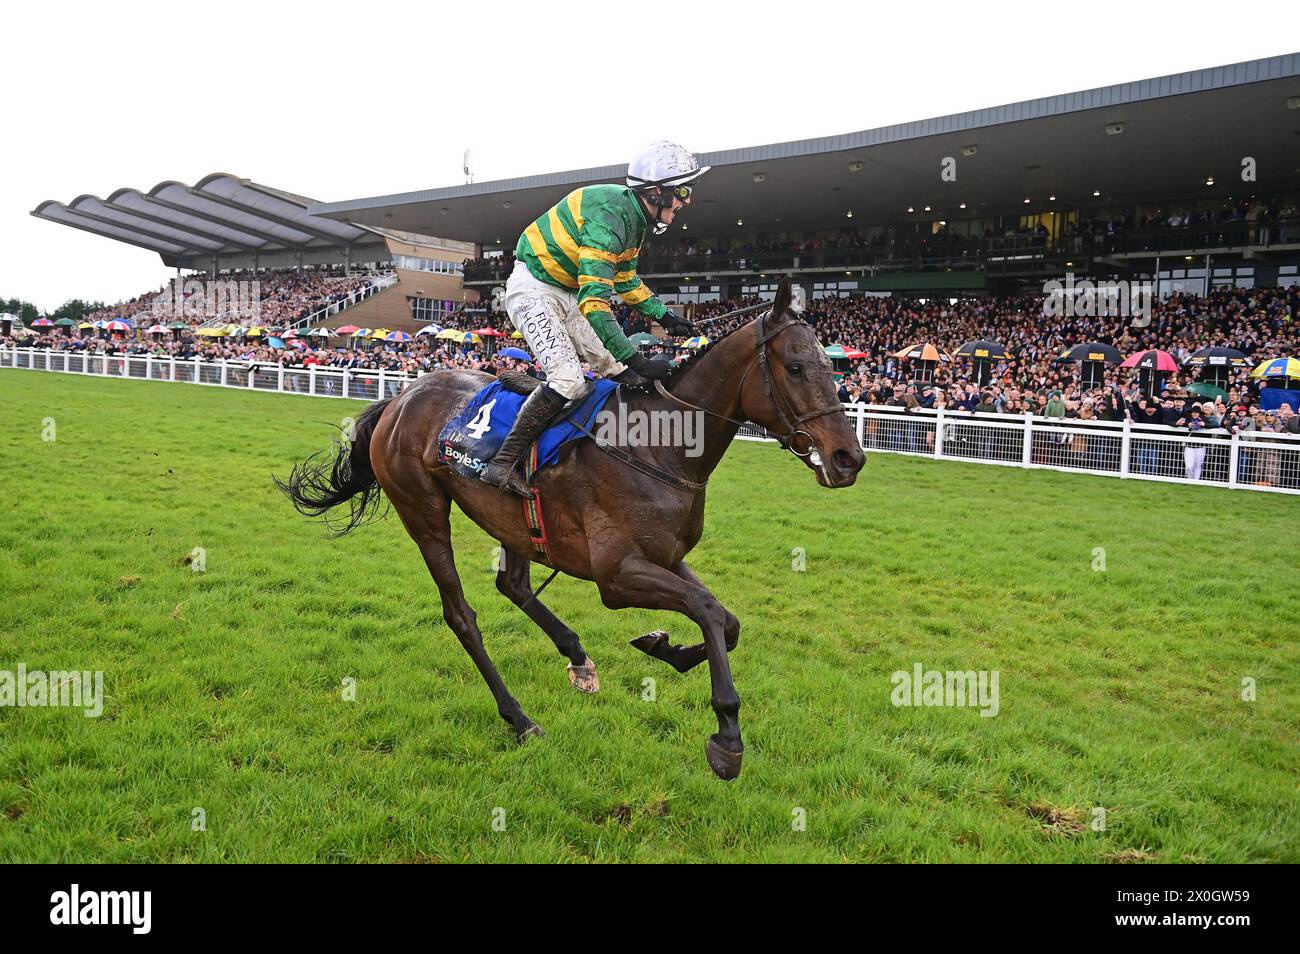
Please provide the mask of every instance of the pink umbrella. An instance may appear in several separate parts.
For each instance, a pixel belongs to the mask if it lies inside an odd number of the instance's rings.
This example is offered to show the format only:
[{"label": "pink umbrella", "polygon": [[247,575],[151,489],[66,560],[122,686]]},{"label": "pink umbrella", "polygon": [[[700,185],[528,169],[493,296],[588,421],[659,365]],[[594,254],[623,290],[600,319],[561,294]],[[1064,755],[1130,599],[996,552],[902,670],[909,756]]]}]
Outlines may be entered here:
[{"label": "pink umbrella", "polygon": [[160,324],[155,324],[147,329],[145,333],[152,334],[163,334],[167,333],[169,329],[167,327]]},{"label": "pink umbrella", "polygon": [[52,327],[55,323],[47,318],[41,317],[32,322],[32,327]]},{"label": "pink umbrella", "polygon": [[1135,368],[1167,372],[1174,372],[1178,370],[1178,365],[1173,356],[1163,350],[1149,350],[1129,356],[1119,367],[1126,368]]},{"label": "pink umbrella", "polygon": [[472,333],[488,337],[507,337],[507,333],[505,332],[490,328],[481,328],[477,329],[473,329]]},{"label": "pink umbrella", "polygon": [[124,321],[115,319],[109,322],[105,325],[106,329],[113,332],[127,332],[131,330],[131,325]]}]

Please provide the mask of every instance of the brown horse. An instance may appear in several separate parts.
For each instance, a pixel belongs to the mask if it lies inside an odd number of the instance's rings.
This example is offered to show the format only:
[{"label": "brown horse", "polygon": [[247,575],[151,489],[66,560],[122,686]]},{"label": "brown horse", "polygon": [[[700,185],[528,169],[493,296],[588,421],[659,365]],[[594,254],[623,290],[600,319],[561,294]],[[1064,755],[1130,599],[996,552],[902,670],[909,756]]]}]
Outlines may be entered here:
[{"label": "brown horse", "polygon": [[740,621],[720,603],[683,560],[701,538],[705,503],[704,485],[745,420],[761,425],[810,467],[823,487],[851,486],[865,461],[861,447],[835,395],[830,363],[809,325],[790,312],[789,281],[782,284],[771,310],[715,342],[680,366],[657,391],[619,389],[629,414],[688,410],[705,419],[701,452],[692,458],[680,447],[647,447],[611,452],[588,438],[569,444],[558,463],[536,475],[550,548],[544,557],[534,545],[519,498],[454,472],[439,460],[438,438],[443,428],[491,378],[477,371],[428,373],[396,397],[370,406],[359,416],[351,444],[310,457],[279,484],[302,512],[315,517],[347,501],[352,511],[343,533],[360,524],[376,508],[381,487],[418,547],[439,590],[445,619],[489,685],[499,712],[522,740],[544,734],[509,692],[488,655],[454,563],[450,521],[452,502],[502,545],[504,561],[496,587],[542,628],[569,662],[569,680],[582,691],[598,691],[596,668],[575,634],[531,592],[530,563],[535,560],[574,577],[595,582],[606,607],[674,610],[692,620],[704,634],[702,644],[674,647],[662,631],[632,640],[636,647],[684,672],[707,659],[719,731],[706,742],[706,760],[720,778],[732,780],[740,773],[743,749],[738,720],[739,704],[726,655],[739,641]]}]

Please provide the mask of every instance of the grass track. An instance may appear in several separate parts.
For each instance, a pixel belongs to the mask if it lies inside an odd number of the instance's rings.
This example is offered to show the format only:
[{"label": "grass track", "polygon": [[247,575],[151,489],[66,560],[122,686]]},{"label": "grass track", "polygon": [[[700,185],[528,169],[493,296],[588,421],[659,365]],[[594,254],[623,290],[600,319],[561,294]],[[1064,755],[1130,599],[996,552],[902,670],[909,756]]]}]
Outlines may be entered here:
[{"label": "grass track", "polygon": [[[459,515],[454,523],[461,574],[498,669],[548,738],[519,748],[466,655],[443,623],[434,586],[395,517],[335,542],[292,510],[268,479],[329,440],[328,428],[361,403],[1,370],[0,668],[104,670],[107,705],[99,720],[65,708],[0,708],[0,861],[1109,861],[1300,861],[1298,586],[1275,542],[1293,537],[1300,505],[1290,497],[873,455],[855,488],[826,492],[798,462],[768,446],[735,444],[710,484],[707,529],[691,563],[745,627],[733,661],[747,751],[744,775],[728,786],[707,771],[702,744],[714,725],[705,666],[684,677],[627,647],[627,639],[656,627],[695,642],[691,624],[665,613],[604,610],[592,585],[559,577],[545,601],[580,633],[600,668],[605,691],[593,698],[572,691],[555,648],[492,586],[492,541]],[[983,719],[976,709],[893,707],[889,674],[920,662],[928,669],[999,670],[1000,715]],[[206,574],[182,565],[194,546],[206,549]],[[1240,700],[1242,677],[1257,679],[1258,701]],[[1087,828],[1095,805],[1107,809],[1105,832]],[[343,677],[357,679],[357,702],[340,700]],[[794,547],[806,548],[807,571],[791,570]],[[1092,571],[1093,548],[1105,547],[1106,571]],[[192,809],[206,811],[207,831],[192,831]],[[657,701],[641,700],[644,678],[656,680]],[[56,441],[41,440],[45,417],[55,418]],[[805,811],[806,831],[791,830],[795,808]],[[492,830],[494,809],[504,809],[505,831]]]}]

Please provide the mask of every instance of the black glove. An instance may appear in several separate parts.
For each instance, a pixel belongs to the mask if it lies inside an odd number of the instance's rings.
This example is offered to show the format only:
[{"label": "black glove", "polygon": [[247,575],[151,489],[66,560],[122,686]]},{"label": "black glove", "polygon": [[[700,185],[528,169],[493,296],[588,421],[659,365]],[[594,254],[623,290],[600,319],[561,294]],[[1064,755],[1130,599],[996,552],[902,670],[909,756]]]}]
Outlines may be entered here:
[{"label": "black glove", "polygon": [[672,372],[672,364],[658,357],[649,359],[639,354],[635,354],[624,362],[630,369],[643,378],[651,380],[659,380],[667,377]]},{"label": "black glove", "polygon": [[620,384],[628,387],[639,388],[643,387],[648,383],[647,380],[629,367],[625,367],[623,371],[613,377],[613,379]]},{"label": "black glove", "polygon": [[669,335],[677,337],[692,337],[700,335],[699,329],[692,323],[669,308],[664,314],[657,319],[661,325]]}]

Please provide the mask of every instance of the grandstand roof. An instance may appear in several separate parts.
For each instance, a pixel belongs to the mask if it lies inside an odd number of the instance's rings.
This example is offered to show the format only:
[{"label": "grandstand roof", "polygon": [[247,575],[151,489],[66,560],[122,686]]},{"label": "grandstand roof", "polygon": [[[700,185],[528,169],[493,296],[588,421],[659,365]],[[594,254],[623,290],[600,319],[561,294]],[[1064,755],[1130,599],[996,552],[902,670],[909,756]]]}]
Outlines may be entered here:
[{"label": "grandstand roof", "polygon": [[66,204],[51,200],[42,203],[30,214],[157,252],[171,265],[233,253],[258,253],[336,248],[382,240],[373,229],[312,215],[307,210],[314,200],[224,173],[214,173],[191,186],[175,181],[163,181],[145,193],[129,188],[118,189],[106,199],[84,194]]},{"label": "grandstand roof", "polygon": [[[741,219],[747,231],[796,229],[905,220],[907,207],[934,209],[928,220],[1018,210],[1027,198],[1041,211],[1052,194],[1067,208],[1101,206],[1156,197],[1232,195],[1245,155],[1257,161],[1258,187],[1300,184],[1297,154],[1300,150],[1300,53],[1149,79],[836,136],[701,154],[702,161],[713,166],[683,220],[696,234],[734,233]],[[626,167],[622,164],[315,205],[310,213],[357,224],[403,229],[489,245],[510,245],[534,217],[575,187],[596,182],[622,182]],[[957,181],[940,181],[941,159],[955,157]],[[1214,176],[1217,186],[1205,187],[1206,176]]]}]

